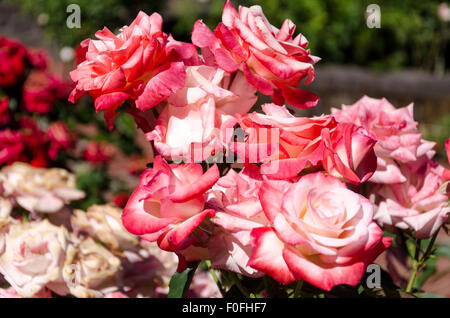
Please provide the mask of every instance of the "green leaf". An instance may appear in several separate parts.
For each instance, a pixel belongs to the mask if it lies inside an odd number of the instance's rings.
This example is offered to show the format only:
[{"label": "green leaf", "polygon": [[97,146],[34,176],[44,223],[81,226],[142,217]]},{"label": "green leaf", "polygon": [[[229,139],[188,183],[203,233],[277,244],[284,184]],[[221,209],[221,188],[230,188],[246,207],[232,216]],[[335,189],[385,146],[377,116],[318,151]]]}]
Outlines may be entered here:
[{"label": "green leaf", "polygon": [[175,274],[173,275],[169,284],[169,289],[168,298],[184,298],[188,291],[194,275],[197,268],[199,264],[197,261],[196,263],[190,266],[185,270],[181,273],[175,272]]}]

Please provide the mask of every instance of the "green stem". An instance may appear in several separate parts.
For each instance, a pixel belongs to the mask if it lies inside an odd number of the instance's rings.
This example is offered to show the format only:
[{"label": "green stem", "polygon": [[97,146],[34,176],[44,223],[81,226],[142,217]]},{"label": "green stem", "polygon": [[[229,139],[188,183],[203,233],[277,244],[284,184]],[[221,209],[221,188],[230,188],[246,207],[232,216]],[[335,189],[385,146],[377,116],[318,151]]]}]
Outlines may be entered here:
[{"label": "green stem", "polygon": [[239,279],[236,273],[231,273],[232,275],[233,280],[236,285],[241,292],[246,298],[250,298],[249,292],[247,290],[242,284],[242,283]]},{"label": "green stem", "polygon": [[413,271],[410,277],[406,290],[407,293],[411,293],[414,286],[415,280],[417,276],[418,268],[417,263],[414,262],[413,267]]},{"label": "green stem", "polygon": [[424,254],[422,258],[422,263],[425,263],[428,259],[431,254],[436,239],[438,235],[439,231],[437,231],[433,236],[430,241]]},{"label": "green stem", "polygon": [[421,244],[421,240],[419,239],[416,240],[416,245],[415,254],[413,262],[413,270],[408,283],[406,290],[406,292],[411,293],[414,286],[417,275],[419,270],[425,265],[431,254],[433,249],[434,244],[439,232],[439,229],[433,236],[430,241],[424,254],[420,257]]},{"label": "green stem", "polygon": [[299,280],[297,283],[294,293],[294,298],[300,298],[301,296],[301,292],[303,284],[303,280]]},{"label": "green stem", "polygon": [[223,297],[225,296],[225,291],[213,268],[211,268],[211,262],[210,260],[206,260],[205,263],[207,265],[210,272],[213,277],[214,280],[219,290]]}]

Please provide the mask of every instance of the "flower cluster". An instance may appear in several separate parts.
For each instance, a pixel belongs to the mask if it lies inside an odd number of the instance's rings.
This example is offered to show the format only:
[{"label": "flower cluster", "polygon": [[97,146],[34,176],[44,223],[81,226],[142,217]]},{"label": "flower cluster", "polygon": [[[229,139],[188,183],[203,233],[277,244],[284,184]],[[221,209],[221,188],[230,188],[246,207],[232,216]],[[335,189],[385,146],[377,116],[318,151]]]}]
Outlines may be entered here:
[{"label": "flower cluster", "polygon": [[[35,166],[44,167],[52,165],[58,158],[59,153],[68,151],[73,145],[75,141],[74,135],[61,120],[51,120],[51,113],[55,110],[54,106],[60,103],[65,103],[69,95],[72,84],[47,70],[48,60],[43,52],[30,49],[15,41],[2,37],[0,41],[0,146],[0,165],[9,164],[15,161],[21,161],[28,162]],[[37,119],[41,115],[44,121]]]},{"label": "flower cluster", "polygon": [[[23,166],[7,167],[0,176],[0,190],[4,191],[0,212],[4,219],[0,225],[0,271],[19,294],[27,296],[47,295],[46,288],[59,295],[71,294],[78,297],[104,297],[149,295],[155,297],[167,294],[170,274],[203,264],[211,270],[222,294],[227,293],[213,269],[222,269],[223,282],[234,281],[245,296],[249,296],[239,283],[239,279],[270,277],[263,285],[276,281],[289,297],[297,294],[290,283],[304,281],[317,290],[328,292],[338,285],[357,286],[370,264],[391,245],[392,237],[383,236],[383,230],[403,231],[417,240],[434,237],[447,221],[450,212],[448,182],[450,172],[433,160],[435,143],[422,139],[413,116],[413,105],[397,109],[387,101],[364,97],[353,105],[333,109],[332,114],[300,118],[294,108],[308,109],[318,104],[318,97],[298,86],[313,81],[318,58],[310,54],[306,38],[301,34],[295,35],[295,24],[288,19],[278,28],[270,24],[259,5],[237,9],[227,0],[223,9],[222,20],[212,32],[200,19],[193,27],[191,43],[178,42],[163,31],[163,19],[158,13],[148,15],[142,12],[116,35],[106,28],[95,33],[97,40],[85,39],[77,52],[78,66],[70,74],[76,85],[69,98],[73,103],[86,93],[92,97],[96,111],[103,111],[108,128],[112,131],[117,113],[123,106],[143,132],[154,154],[152,163],[140,175],[139,182],[123,209],[97,205],[83,210],[60,212],[61,217],[42,220],[42,214],[60,211],[68,201],[79,198],[71,177],[60,170],[30,172]],[[0,152],[0,160],[15,161],[22,152],[19,133],[9,130],[0,139],[5,151]],[[99,165],[109,160],[112,152],[105,144],[89,143],[84,152],[85,158]],[[33,221],[26,222],[11,218],[11,209],[17,204],[31,212]],[[192,284],[204,289],[203,297],[217,295],[200,272]],[[46,112],[46,98],[37,93],[26,98],[32,102],[35,97],[41,102],[31,109]],[[266,103],[257,105],[258,94],[266,95]],[[7,121],[7,115],[0,104],[0,120]],[[416,272],[425,259],[415,259]],[[58,90],[50,80],[45,89]],[[45,253],[45,267],[37,265]],[[269,294],[269,287],[255,293]],[[66,143],[60,140],[55,147],[65,147]],[[25,185],[21,173],[29,174]],[[450,152],[450,140],[445,148]]]},{"label": "flower cluster", "polygon": [[[86,211],[72,210],[68,203],[72,200],[80,199],[84,194],[75,188],[73,175],[62,169],[34,168],[21,162],[1,169],[0,175],[0,274],[10,286],[8,289],[0,289],[0,297],[48,297],[70,295],[77,297],[163,297],[167,295],[170,277],[175,272],[177,264],[171,253],[161,251],[153,244],[143,241],[126,231],[121,222],[121,209],[110,205],[93,205]],[[201,274],[194,282],[191,289],[192,296],[203,295],[207,297],[220,296],[211,277],[203,278]],[[23,208],[31,214],[24,214]]]}]

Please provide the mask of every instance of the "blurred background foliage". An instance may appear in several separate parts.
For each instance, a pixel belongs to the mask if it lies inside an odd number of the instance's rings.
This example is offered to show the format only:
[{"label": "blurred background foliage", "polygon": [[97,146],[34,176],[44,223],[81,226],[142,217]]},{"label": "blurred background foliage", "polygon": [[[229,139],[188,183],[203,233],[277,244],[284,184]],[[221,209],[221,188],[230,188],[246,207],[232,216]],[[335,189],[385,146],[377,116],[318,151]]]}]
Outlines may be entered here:
[{"label": "blurred background foliage", "polygon": [[[383,71],[411,67],[441,73],[450,67],[450,57],[448,44],[449,36],[448,24],[441,20],[438,15],[438,7],[442,0],[404,0],[400,1],[380,0],[374,2],[381,7],[381,29],[371,29],[366,26],[365,12],[367,7],[373,0],[350,1],[330,0],[232,0],[234,6],[243,5],[248,6],[257,4],[262,6],[267,17],[272,24],[279,27],[287,16],[297,25],[297,32],[303,33],[310,41],[310,48],[313,54],[322,57],[322,63],[354,64],[364,66],[376,71]],[[224,0],[104,0],[100,1],[84,0],[7,0],[21,3],[24,12],[38,19],[49,37],[62,45],[74,47],[84,39],[92,36],[95,31],[107,26],[114,32],[124,25],[128,25],[141,9],[147,13],[158,12],[163,15],[165,32],[172,33],[177,40],[189,41],[194,22],[200,18],[212,28],[219,22]],[[81,28],[61,31],[61,26],[65,24],[68,15],[66,11],[67,5],[76,3],[81,7]]]}]

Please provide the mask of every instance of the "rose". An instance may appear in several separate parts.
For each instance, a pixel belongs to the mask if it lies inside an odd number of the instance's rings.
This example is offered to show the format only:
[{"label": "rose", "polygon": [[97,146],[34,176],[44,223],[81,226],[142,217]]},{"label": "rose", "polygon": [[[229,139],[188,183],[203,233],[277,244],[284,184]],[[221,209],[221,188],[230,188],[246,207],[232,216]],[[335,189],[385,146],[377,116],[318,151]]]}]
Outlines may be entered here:
[{"label": "rose", "polygon": [[351,123],[362,127],[375,136],[378,141],[374,147],[375,153],[377,157],[377,169],[369,181],[376,183],[397,183],[406,181],[406,177],[401,174],[399,166],[404,164],[419,168],[423,162],[431,159],[434,154],[433,148],[435,143],[423,140],[417,129],[417,123],[413,118],[413,104],[397,109],[385,99],[375,99],[365,96],[354,104],[349,106],[343,105],[341,110],[337,109],[332,109],[332,113],[338,122]]},{"label": "rose", "polygon": [[52,122],[49,127],[47,133],[50,141],[50,145],[48,151],[49,156],[52,160],[56,160],[60,151],[63,150],[67,151],[71,148],[74,142],[72,136],[63,122]]},{"label": "rose", "polygon": [[28,54],[26,49],[23,45],[18,42],[9,39],[5,37],[0,37],[0,87],[8,87],[12,86],[16,84],[24,78],[24,73],[26,69],[30,66],[30,62],[28,58]]},{"label": "rose", "polygon": [[9,101],[8,97],[2,97],[4,98],[0,98],[0,126],[2,126],[8,124],[10,119],[9,105]]},{"label": "rose", "polygon": [[68,239],[68,231],[63,227],[56,227],[45,220],[40,222],[16,223],[10,226],[4,238],[4,249],[0,256],[0,272],[11,285],[18,293],[21,297],[31,297],[38,294],[45,286],[58,294],[63,295],[67,293],[62,277],[62,271]]},{"label": "rose", "polygon": [[322,130],[322,138],[325,144],[323,166],[326,171],[338,178],[342,178],[346,181],[357,185],[358,184],[366,181],[372,176],[376,169],[377,165],[377,158],[373,148],[376,142],[375,137],[369,133],[362,127],[351,124],[343,123],[345,124],[338,124],[335,130],[331,133],[326,129]]},{"label": "rose", "polygon": [[114,154],[115,150],[113,146],[106,142],[101,142],[89,141],[84,150],[83,155],[86,160],[92,163],[102,163],[106,162],[110,160]]},{"label": "rose", "polygon": [[66,83],[61,79],[43,72],[31,72],[25,83],[23,90],[23,103],[27,111],[41,114],[45,114],[50,112],[54,103],[55,103],[59,100],[66,100],[69,94],[71,86],[69,83]]},{"label": "rose", "polygon": [[442,176],[443,167],[431,161],[424,165],[418,171],[414,171],[406,166],[402,166],[400,172],[406,177],[406,181],[402,183],[379,185],[375,186],[372,190],[378,197],[379,205],[374,219],[380,224],[384,226],[394,226],[405,230],[411,227],[415,230],[415,236],[420,239],[428,238],[434,235],[448,218],[450,211],[450,207],[448,201],[448,194],[446,194],[446,184]]},{"label": "rose", "polygon": [[7,219],[9,216],[12,210],[12,205],[10,200],[2,197],[0,197],[0,219]]},{"label": "rose", "polygon": [[208,194],[208,206],[213,207],[216,211],[216,215],[212,220],[218,227],[213,234],[208,246],[211,257],[213,267],[233,271],[251,277],[258,277],[264,274],[246,265],[249,259],[252,251],[250,233],[253,228],[269,225],[258,198],[258,193],[263,179],[256,165],[247,165],[237,174],[232,168],[224,177],[220,178]]},{"label": "rose", "polygon": [[150,242],[141,240],[141,249],[139,252],[140,257],[123,262],[124,272],[123,278],[124,282],[124,288],[130,297],[148,297],[152,298],[161,297],[168,297],[170,279],[177,269],[177,257],[174,253],[161,250],[155,242]]},{"label": "rose", "polygon": [[78,200],[84,197],[84,192],[76,188],[75,176],[66,170],[58,168],[53,168],[49,169],[43,168],[35,168],[25,163],[17,162],[9,166],[3,167],[0,171],[0,185],[3,189],[3,196],[13,199],[19,205],[30,212],[55,213],[61,210],[65,204],[73,200]]},{"label": "rose", "polygon": [[279,179],[286,179],[295,177],[305,168],[316,166],[322,161],[324,153],[324,145],[321,136],[322,129],[334,130],[336,123],[332,116],[308,117],[294,117],[285,106],[278,106],[274,104],[265,104],[261,106],[266,115],[254,112],[243,116],[237,116],[237,121],[240,127],[247,135],[245,141],[237,141],[230,144],[231,150],[238,154],[241,160],[245,162],[263,162],[261,172],[269,177]]},{"label": "rose", "polygon": [[267,274],[284,284],[300,279],[327,291],[339,284],[346,284],[354,286],[358,284],[367,267],[390,243],[390,238],[381,238],[383,231],[372,221],[373,207],[371,202],[362,196],[347,189],[344,184],[334,177],[319,172],[305,175],[295,183],[283,181],[263,181],[259,195],[263,210],[271,226],[252,229],[253,252],[249,262],[250,266]]},{"label": "rose", "polygon": [[40,127],[37,121],[30,117],[22,117],[18,120],[21,128],[20,132],[22,136],[23,144],[27,151],[23,153],[23,158],[21,158],[21,161],[25,161],[30,163],[34,167],[48,167],[47,156],[47,149],[48,137]]},{"label": "rose", "polygon": [[283,100],[294,106],[302,108],[310,108],[315,106],[319,100],[317,96],[305,90],[297,88],[303,78],[307,77],[305,84],[309,84],[314,79],[314,70],[313,66],[319,59],[311,55],[306,48],[308,44],[307,40],[300,34],[293,39],[295,27],[292,21],[286,19],[280,30],[271,25],[266,18],[260,6],[253,6],[249,8],[240,6],[238,13],[229,0],[225,4],[222,16],[222,21],[213,32],[200,20],[195,23],[192,34],[192,43],[201,48],[207,64],[212,65],[216,64],[227,72],[232,73],[238,70],[243,71],[248,82],[265,95],[271,95],[275,103],[283,105]]},{"label": "rose", "polygon": [[131,25],[123,27],[117,36],[106,28],[95,33],[98,40],[87,39],[82,45],[88,47],[84,61],[77,65],[77,69],[71,72],[71,77],[77,84],[70,97],[70,101],[74,102],[83,95],[88,92],[95,101],[95,107],[97,111],[104,110],[108,126],[112,130],[116,109],[127,100],[134,100],[137,108],[142,111],[146,110],[156,105],[184,86],[185,74],[185,66],[183,62],[200,64],[194,45],[176,41],[170,36],[162,32],[162,18],[159,14],[155,13],[150,16],[141,11]]},{"label": "rose", "polygon": [[[221,131],[226,129],[226,122],[231,119],[234,114],[245,114],[254,104],[257,98],[255,94],[256,90],[248,84],[243,75],[239,74],[233,77],[218,68],[203,65],[187,67],[186,86],[169,97],[168,104],[162,111],[156,122],[154,130],[146,134],[147,139],[154,142],[156,150],[166,158],[174,160],[184,159],[190,161],[199,162],[204,160],[212,154],[218,153],[223,149]],[[226,130],[222,135],[226,139]]]},{"label": "rose", "polygon": [[141,175],[138,186],[134,191],[127,204],[122,215],[123,224],[127,230],[133,234],[138,235],[149,241],[157,241],[160,248],[169,251],[177,251],[185,239],[189,237],[206,218],[214,216],[214,210],[205,209],[206,196],[205,192],[212,187],[219,177],[219,172],[216,164],[204,174],[200,164],[192,163],[177,165],[170,165],[158,155],[154,160],[153,168],[147,170]]},{"label": "rose", "polygon": [[123,226],[121,220],[121,215],[122,209],[107,205],[93,205],[85,212],[81,210],[75,210],[74,214],[71,218],[71,224],[75,235],[79,235],[86,234],[100,241],[107,246],[109,250],[117,255],[124,255],[124,252],[129,251],[135,251],[139,244],[138,238],[130,234]]},{"label": "rose", "polygon": [[19,159],[20,155],[24,148],[22,135],[16,131],[11,131],[10,129],[0,130],[0,165],[7,164],[15,161]]},{"label": "rose", "polygon": [[64,281],[66,282],[71,294],[79,298],[96,297],[104,297],[104,295],[117,290],[117,286],[116,275],[118,272],[121,264],[120,259],[116,257],[104,247],[98,244],[91,238],[88,238],[80,242],[74,239],[74,244],[68,246],[63,272]]}]

